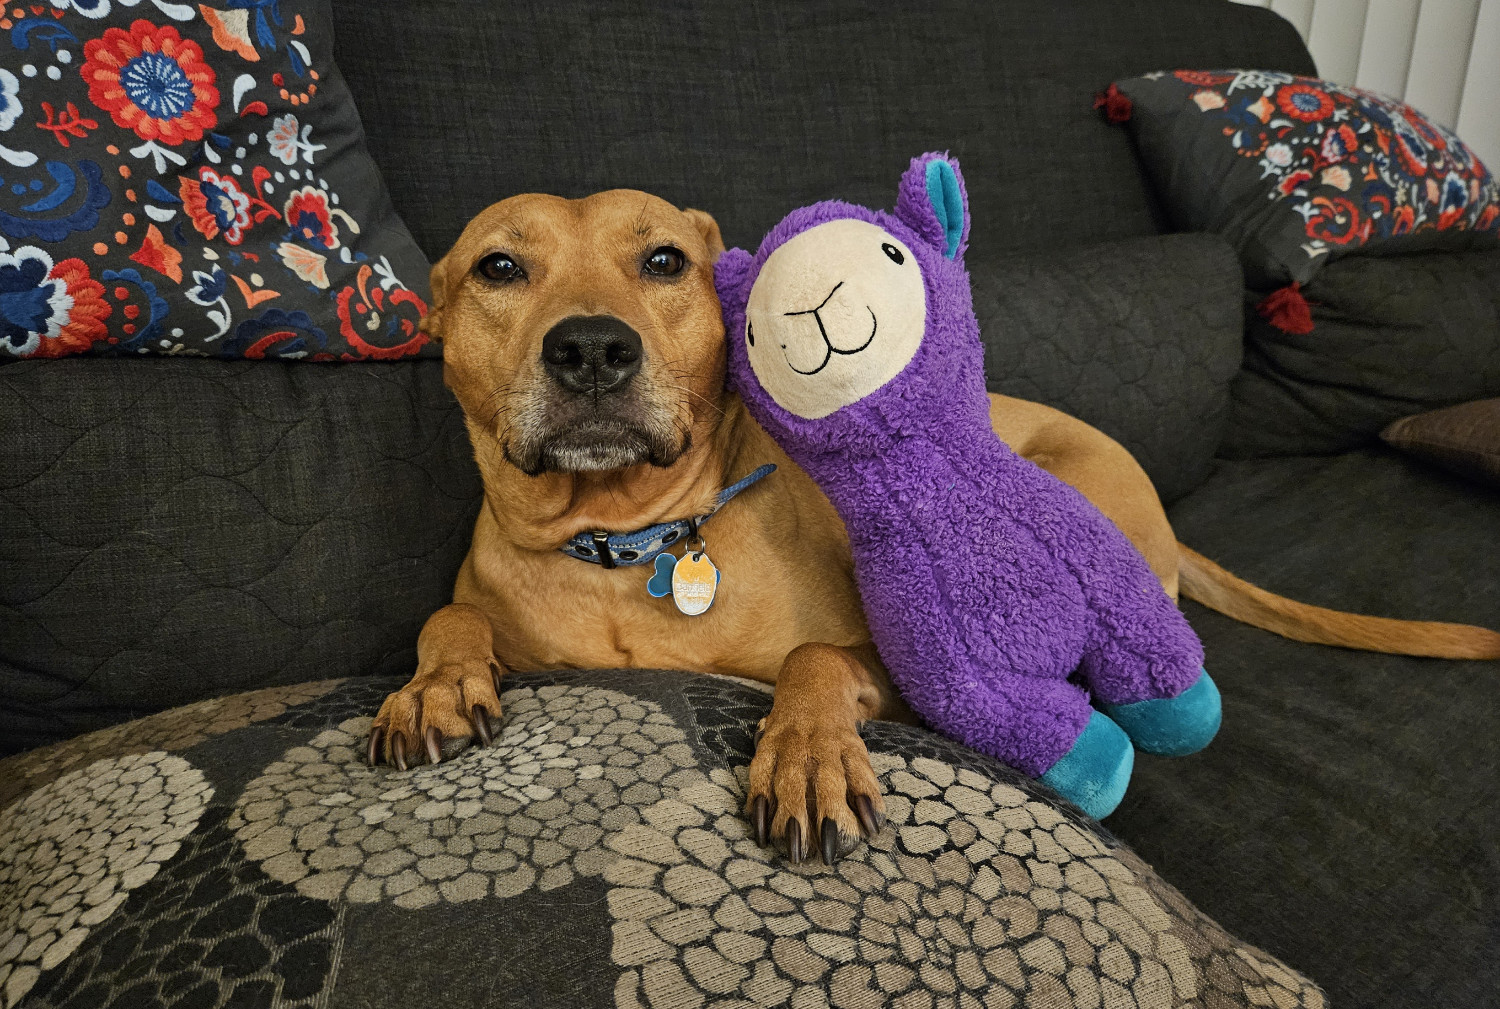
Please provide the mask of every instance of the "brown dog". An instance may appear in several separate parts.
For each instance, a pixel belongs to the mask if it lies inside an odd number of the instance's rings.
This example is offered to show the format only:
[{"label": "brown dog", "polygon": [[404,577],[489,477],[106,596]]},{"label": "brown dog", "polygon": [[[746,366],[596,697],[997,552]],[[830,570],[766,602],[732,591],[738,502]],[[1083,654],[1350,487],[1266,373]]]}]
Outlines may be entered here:
[{"label": "brown dog", "polygon": [[[724,331],[711,268],[723,245],[713,218],[639,192],[616,190],[575,201],[530,194],[494,204],[474,220],[432,273],[433,304],[425,329],[444,341],[445,378],[464,410],[486,497],[450,604],[429,618],[418,641],[418,669],[409,684],[386,699],[371,730],[369,760],[437,762],[473,737],[488,744],[505,671],[593,667],[652,667],[732,674],[777,685],[751,768],[748,810],[760,843],[783,838],[794,861],[818,846],[829,863],[883,822],[883,801],[858,730],[863,719],[909,718],[873,648],[857,595],[845,531],[830,503],[724,390]],[[1252,622],[1311,640],[1379,648],[1380,621],[1306,607],[1248,586],[1178,545],[1147,475],[1120,445],[1082,422],[1039,404],[993,395],[991,414],[996,433],[1016,450],[1080,490],[1134,542],[1175,599],[1179,573],[1224,607],[1250,606]],[[568,556],[558,549],[581,531],[627,532],[708,512],[720,489],[769,461],[780,470],[729,503],[702,530],[723,577],[713,608],[692,618],[644,590],[649,568],[608,568]],[[1412,624],[1389,620],[1398,649],[1411,651]],[[1500,634],[1488,645],[1500,656]]]}]

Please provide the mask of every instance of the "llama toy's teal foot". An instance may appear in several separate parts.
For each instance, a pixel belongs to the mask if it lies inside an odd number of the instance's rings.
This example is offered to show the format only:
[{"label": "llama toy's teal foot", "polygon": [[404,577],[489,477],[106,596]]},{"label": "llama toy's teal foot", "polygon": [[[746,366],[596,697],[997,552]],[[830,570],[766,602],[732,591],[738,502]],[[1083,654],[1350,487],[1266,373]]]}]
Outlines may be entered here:
[{"label": "llama toy's teal foot", "polygon": [[1133,768],[1134,751],[1127,733],[1109,717],[1094,710],[1085,729],[1069,751],[1041,776],[1041,780],[1096,819],[1101,819],[1115,810],[1125,794]]},{"label": "llama toy's teal foot", "polygon": [[1148,753],[1170,756],[1185,756],[1203,749],[1215,736],[1220,726],[1222,717],[1220,693],[1212,680],[1204,670],[1193,685],[1177,697],[1142,701],[1116,706],[1103,706],[1108,715],[1123,729],[1137,748]]}]

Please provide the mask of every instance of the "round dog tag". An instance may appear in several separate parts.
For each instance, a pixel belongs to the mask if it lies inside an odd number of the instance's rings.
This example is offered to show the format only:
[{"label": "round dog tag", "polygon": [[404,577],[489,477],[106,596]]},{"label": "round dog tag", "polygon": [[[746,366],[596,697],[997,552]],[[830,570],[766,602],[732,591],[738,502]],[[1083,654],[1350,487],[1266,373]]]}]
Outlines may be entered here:
[{"label": "round dog tag", "polygon": [[719,574],[716,567],[704,551],[689,551],[676,562],[672,576],[672,595],[675,603],[681,612],[690,616],[700,615],[709,609],[714,600]]}]

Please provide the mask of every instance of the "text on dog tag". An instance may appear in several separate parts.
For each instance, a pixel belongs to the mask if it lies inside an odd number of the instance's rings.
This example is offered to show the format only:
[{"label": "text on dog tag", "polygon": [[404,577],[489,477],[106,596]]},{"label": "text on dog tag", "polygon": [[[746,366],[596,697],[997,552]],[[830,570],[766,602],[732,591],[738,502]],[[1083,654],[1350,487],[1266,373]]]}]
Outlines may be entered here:
[{"label": "text on dog tag", "polygon": [[681,612],[690,616],[700,615],[709,609],[714,600],[719,576],[717,568],[704,552],[689,550],[677,561],[672,573],[672,595],[675,603]]}]

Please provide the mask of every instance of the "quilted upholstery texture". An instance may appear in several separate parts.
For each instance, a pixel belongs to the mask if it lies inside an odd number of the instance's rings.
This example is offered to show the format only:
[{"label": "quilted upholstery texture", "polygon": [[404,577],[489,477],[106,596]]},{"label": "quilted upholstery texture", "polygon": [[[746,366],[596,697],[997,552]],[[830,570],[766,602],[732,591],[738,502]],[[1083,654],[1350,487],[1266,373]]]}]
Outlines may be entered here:
[{"label": "quilted upholstery texture", "polygon": [[[452,581],[467,547],[480,491],[459,409],[442,385],[440,362],[342,365],[299,371],[295,365],[145,359],[15,363],[0,370],[0,423],[27,436],[8,441],[0,457],[0,751],[10,752],[223,691],[320,677],[410,672],[420,623],[450,598]],[[985,330],[993,389],[1052,403],[1098,425],[1133,449],[1169,500],[1194,487],[1209,463],[1239,350],[1238,266],[1225,244],[1207,236],[1170,236],[1113,243],[1070,255],[1018,256],[974,270],[976,307]]]},{"label": "quilted upholstery texture", "polygon": [[181,702],[231,690],[353,674],[410,674],[420,622],[450,599],[454,575],[467,547],[478,502],[478,480],[457,405],[441,382],[441,361],[303,367],[293,364],[144,358],[19,362],[0,369],[0,429],[15,433],[0,449],[0,748],[15,751]]},{"label": "quilted upholstery texture", "polygon": [[0,780],[24,779],[25,793],[0,805],[0,949],[21,951],[0,964],[0,1005],[8,1009],[110,1009],[210,1006],[350,1009],[437,1004],[470,1008],[690,1009],[766,1006],[961,1009],[1014,1006],[1132,1009],[1322,1009],[1323,992],[1293,969],[1225,932],[1109,833],[1038,783],[916,726],[872,722],[865,732],[890,824],[832,867],[757,847],[741,812],[755,725],[771,706],[764,686],[646,669],[510,676],[494,745],[404,772],[364,766],[359,745],[382,695],[401,681],[378,677],[268,690],[173,710],[109,733],[108,747],[89,736],[0,763]]},{"label": "quilted upholstery texture", "polygon": [[1114,79],[1172,66],[1254,65],[1297,73],[1313,73],[1312,59],[1291,25],[1266,9],[1206,0],[1094,0],[1084,7],[1045,0],[933,0],[918,4],[872,4],[862,0],[615,0],[493,0],[335,0],[336,60],[358,99],[370,150],[388,184],[396,207],[427,256],[438,259],[479,209],[514,192],[543,191],[571,197],[624,185],[714,213],[730,246],[751,247],[791,208],[830,198],[881,207],[914,152],[947,149],[963,162],[975,224],[968,257],[1156,233],[1165,225],[1124,131],[1110,127],[1090,108],[1092,94]]},{"label": "quilted upholstery texture", "polygon": [[990,391],[1043,402],[1085,420],[1121,442],[1140,461],[1166,502],[1182,496],[1204,480],[1228,419],[1230,382],[1241,363],[1241,270],[1232,248],[1216,236],[1183,234],[1124,240],[1069,251],[1018,255],[971,267],[974,303],[986,349],[986,369]]},{"label": "quilted upholstery texture", "polygon": [[1384,426],[1403,416],[1470,400],[1500,395],[1500,255],[1500,251],[1375,257],[1360,256],[1329,263],[1303,292],[1312,304],[1314,330],[1305,334],[1285,333],[1251,310],[1246,340],[1245,366],[1232,385],[1233,409],[1221,454],[1232,458],[1338,452],[1373,442]]}]

